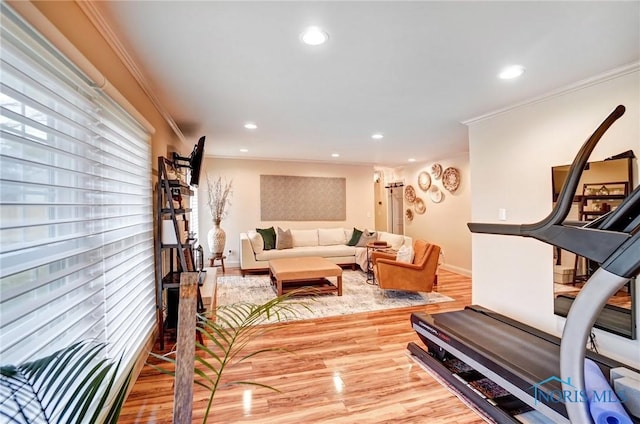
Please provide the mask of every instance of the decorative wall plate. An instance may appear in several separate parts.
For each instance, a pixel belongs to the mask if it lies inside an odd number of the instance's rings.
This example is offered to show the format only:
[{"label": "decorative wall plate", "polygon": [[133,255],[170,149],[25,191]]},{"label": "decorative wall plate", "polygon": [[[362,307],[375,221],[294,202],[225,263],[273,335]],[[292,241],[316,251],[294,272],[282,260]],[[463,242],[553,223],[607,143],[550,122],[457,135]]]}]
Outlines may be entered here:
[{"label": "decorative wall plate", "polygon": [[410,209],[406,209],[405,214],[405,216],[408,221],[412,221],[413,219],[413,211]]},{"label": "decorative wall plate", "polygon": [[426,206],[424,202],[421,198],[416,198],[415,200],[414,207],[416,211],[416,213],[420,214],[424,214],[424,213],[426,210]]},{"label": "decorative wall plate", "polygon": [[404,196],[406,200],[410,203],[413,203],[416,199],[416,193],[414,188],[410,185],[409,185],[404,188]]},{"label": "decorative wall plate", "polygon": [[443,186],[446,189],[450,192],[454,192],[459,186],[460,180],[460,173],[456,168],[450,167],[445,169],[442,176]]},{"label": "decorative wall plate", "polygon": [[431,177],[428,173],[423,171],[418,176],[418,184],[420,188],[424,191],[427,191],[431,185]]},{"label": "decorative wall plate", "polygon": [[434,178],[434,179],[439,180],[442,175],[442,167],[440,164],[436,163],[437,164],[433,164],[431,168],[431,172]]},{"label": "decorative wall plate", "polygon": [[436,186],[434,184],[429,191],[430,198],[434,203],[438,203],[442,201],[443,195],[442,191]]}]

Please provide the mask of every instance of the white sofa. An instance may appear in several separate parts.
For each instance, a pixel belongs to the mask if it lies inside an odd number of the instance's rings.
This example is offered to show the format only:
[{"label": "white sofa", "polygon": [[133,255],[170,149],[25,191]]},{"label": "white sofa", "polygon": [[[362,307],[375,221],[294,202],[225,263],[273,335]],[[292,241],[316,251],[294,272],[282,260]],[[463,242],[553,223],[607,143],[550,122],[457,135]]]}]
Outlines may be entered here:
[{"label": "white sofa", "polygon": [[[272,259],[283,258],[318,256],[323,257],[341,266],[352,266],[355,270],[356,264],[365,270],[366,256],[366,248],[347,245],[353,234],[353,228],[348,229],[342,228],[316,228],[318,229],[291,230],[292,248],[264,250],[262,236],[254,230],[247,231],[240,234],[240,260],[241,272],[243,276],[248,272],[266,272],[269,266],[268,262]],[[403,245],[411,247],[412,243],[412,237],[384,232],[376,232],[376,239],[387,242],[393,249],[398,249]]]}]

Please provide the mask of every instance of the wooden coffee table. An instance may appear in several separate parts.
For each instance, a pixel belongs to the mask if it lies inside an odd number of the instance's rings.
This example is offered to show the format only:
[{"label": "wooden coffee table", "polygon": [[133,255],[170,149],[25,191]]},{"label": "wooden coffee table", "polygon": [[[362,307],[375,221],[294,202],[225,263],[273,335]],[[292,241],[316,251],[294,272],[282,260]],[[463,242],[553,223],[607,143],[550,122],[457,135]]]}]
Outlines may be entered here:
[{"label": "wooden coffee table", "polygon": [[[338,296],[342,296],[342,269],[341,267],[322,257],[301,257],[297,258],[286,258],[276,259],[269,261],[269,272],[271,282],[279,296],[292,290],[304,287],[310,287],[308,294],[325,293],[337,293]],[[336,277],[336,284],[333,283],[327,279],[329,277]],[[304,290],[299,293],[304,295]]]}]

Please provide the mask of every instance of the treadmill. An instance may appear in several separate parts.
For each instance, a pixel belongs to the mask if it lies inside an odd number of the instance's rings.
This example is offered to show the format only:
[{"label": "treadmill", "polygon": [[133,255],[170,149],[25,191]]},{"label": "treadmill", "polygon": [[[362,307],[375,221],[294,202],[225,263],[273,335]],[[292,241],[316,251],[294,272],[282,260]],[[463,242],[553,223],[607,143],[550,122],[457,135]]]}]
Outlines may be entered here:
[{"label": "treadmill", "polygon": [[[596,144],[611,125],[625,113],[625,107],[619,104],[584,143],[573,162],[557,202],[550,215],[538,223],[517,225],[485,223],[469,223],[468,227],[474,233],[509,235],[532,237],[597,262],[600,266],[585,284],[569,310],[562,337],[558,338],[480,306],[470,306],[460,311],[433,314],[415,313],[411,315],[411,324],[428,350],[414,343],[409,343],[408,350],[485,414],[498,423],[541,422],[587,424],[593,423],[587,402],[564,402],[558,393],[585,392],[584,361],[586,357],[594,361],[607,378],[612,368],[623,367],[637,373],[639,371],[586,349],[587,341],[598,315],[610,297],[640,272],[640,187],[636,187],[618,208],[589,223],[571,222],[566,220],[583,170]],[[634,423],[640,423],[640,419],[632,416]]]}]

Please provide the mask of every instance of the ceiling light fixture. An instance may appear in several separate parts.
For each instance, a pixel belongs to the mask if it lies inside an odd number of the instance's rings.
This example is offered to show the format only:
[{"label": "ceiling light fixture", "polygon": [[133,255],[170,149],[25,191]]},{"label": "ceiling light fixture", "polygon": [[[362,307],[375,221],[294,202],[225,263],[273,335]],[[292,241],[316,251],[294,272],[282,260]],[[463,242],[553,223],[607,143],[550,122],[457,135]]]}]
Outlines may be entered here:
[{"label": "ceiling light fixture", "polygon": [[523,66],[519,65],[514,65],[504,68],[498,75],[500,79],[512,79],[516,78],[520,76],[524,73],[525,69]]},{"label": "ceiling light fixture", "polygon": [[313,46],[321,45],[327,41],[329,37],[327,33],[323,31],[318,27],[313,26],[308,28],[301,34],[300,38],[305,44]]},{"label": "ceiling light fixture", "polygon": [[414,158],[410,158],[409,157],[408,162],[416,162],[416,159]]},{"label": "ceiling light fixture", "polygon": [[249,152],[248,151],[248,149],[246,148],[241,148],[239,151],[243,153]]},{"label": "ceiling light fixture", "polygon": [[383,134],[379,133],[376,133],[372,135],[371,138],[374,139],[378,140],[383,138],[384,137]]},{"label": "ceiling light fixture", "polygon": [[254,123],[252,122],[248,122],[244,124],[244,128],[252,130],[255,129],[257,129],[257,125]]},{"label": "ceiling light fixture", "polygon": [[335,158],[340,157],[340,154],[338,153],[332,153],[331,156]]}]

